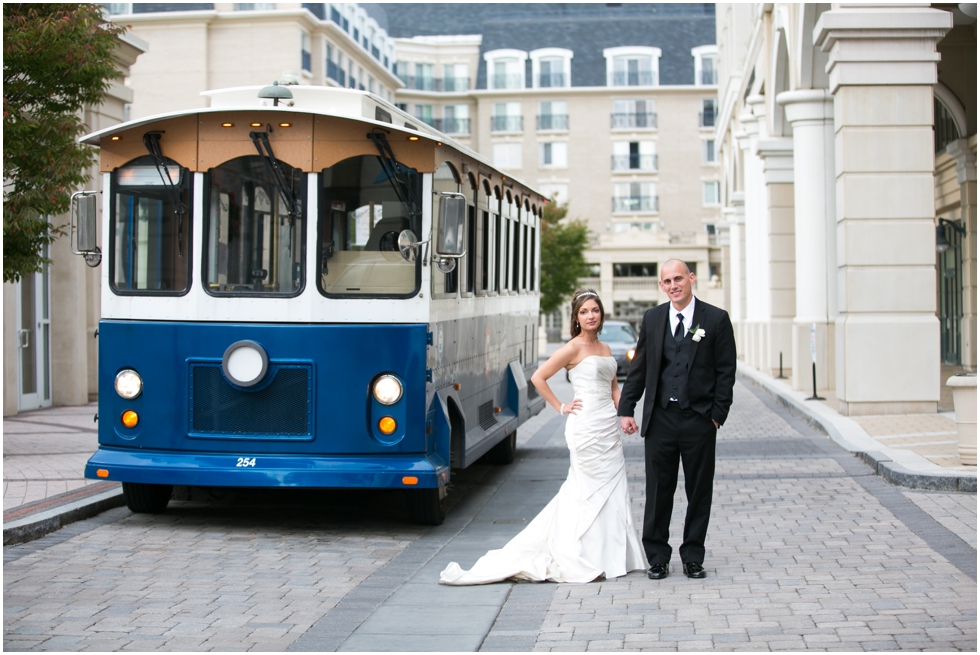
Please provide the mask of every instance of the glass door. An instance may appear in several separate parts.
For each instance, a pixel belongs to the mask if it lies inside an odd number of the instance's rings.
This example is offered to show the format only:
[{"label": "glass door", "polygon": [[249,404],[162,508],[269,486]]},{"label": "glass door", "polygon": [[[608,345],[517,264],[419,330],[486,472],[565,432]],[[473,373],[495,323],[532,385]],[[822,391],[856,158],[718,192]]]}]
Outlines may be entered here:
[{"label": "glass door", "polygon": [[961,365],[961,324],[963,315],[962,306],[962,286],[960,268],[962,238],[956,229],[944,222],[943,227],[949,248],[938,255],[939,299],[939,309],[941,329],[941,350],[943,364]]},{"label": "glass door", "polygon": [[27,411],[51,405],[50,324],[49,289],[50,278],[48,268],[46,265],[42,272],[24,276],[18,284],[18,362],[19,384],[18,411]]}]

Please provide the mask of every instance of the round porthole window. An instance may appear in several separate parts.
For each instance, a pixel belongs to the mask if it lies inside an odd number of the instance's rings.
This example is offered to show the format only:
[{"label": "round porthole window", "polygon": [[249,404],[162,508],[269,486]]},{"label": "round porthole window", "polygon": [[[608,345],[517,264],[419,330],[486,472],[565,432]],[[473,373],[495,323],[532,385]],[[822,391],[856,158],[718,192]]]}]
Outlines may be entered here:
[{"label": "round porthole window", "polygon": [[262,346],[253,341],[244,340],[232,344],[225,351],[222,362],[222,369],[228,380],[239,387],[253,387],[263,380],[268,370],[268,355]]}]

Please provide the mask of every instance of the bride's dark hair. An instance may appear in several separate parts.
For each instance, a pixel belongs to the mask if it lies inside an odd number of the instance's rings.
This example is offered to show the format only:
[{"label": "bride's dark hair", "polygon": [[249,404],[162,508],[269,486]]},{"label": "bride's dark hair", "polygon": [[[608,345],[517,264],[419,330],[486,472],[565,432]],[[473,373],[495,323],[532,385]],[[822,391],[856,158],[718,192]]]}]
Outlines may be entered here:
[{"label": "bride's dark hair", "polygon": [[597,331],[597,335],[601,333],[602,328],[605,318],[604,308],[601,300],[596,292],[591,289],[580,289],[574,293],[572,299],[571,322],[570,334],[572,338],[578,337],[582,330],[578,323],[577,318],[578,313],[582,305],[588,300],[594,300],[598,305],[600,312],[600,319]]}]

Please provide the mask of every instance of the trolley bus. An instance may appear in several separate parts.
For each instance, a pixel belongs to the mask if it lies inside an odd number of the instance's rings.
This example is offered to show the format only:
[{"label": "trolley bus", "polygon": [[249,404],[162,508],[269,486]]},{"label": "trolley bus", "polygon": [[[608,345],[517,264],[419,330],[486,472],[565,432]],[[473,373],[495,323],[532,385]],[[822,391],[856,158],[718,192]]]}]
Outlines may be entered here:
[{"label": "trolley bus", "polygon": [[483,458],[501,464],[514,460],[518,428],[545,405],[528,382],[537,365],[541,211],[545,198],[465,147],[369,92],[324,87],[274,85],[208,91],[211,106],[130,121],[86,136],[82,142],[98,146],[102,191],[74,194],[71,248],[101,270],[101,319],[99,325],[99,448],[85,466],[86,478],[120,481],[127,506],[136,513],[165,511],[175,486],[260,488],[276,487],[404,489],[411,519],[424,524],[441,524],[451,473]]}]

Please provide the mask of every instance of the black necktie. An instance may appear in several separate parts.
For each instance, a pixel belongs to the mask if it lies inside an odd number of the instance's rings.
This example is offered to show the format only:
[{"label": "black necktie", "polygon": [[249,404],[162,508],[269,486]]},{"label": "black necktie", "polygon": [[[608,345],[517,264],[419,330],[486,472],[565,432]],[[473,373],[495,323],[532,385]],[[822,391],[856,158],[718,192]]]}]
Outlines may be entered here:
[{"label": "black necktie", "polygon": [[683,319],[683,315],[680,313],[677,314],[678,322],[674,334],[675,340],[679,341],[683,339],[685,334],[684,330]]}]

